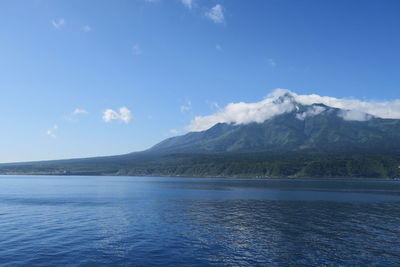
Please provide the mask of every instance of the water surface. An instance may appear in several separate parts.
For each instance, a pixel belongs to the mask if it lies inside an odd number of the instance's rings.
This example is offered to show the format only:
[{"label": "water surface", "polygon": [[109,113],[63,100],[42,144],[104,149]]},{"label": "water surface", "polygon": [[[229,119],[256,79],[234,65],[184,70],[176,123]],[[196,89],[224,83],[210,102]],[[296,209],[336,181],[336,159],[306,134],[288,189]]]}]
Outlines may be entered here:
[{"label": "water surface", "polygon": [[79,177],[57,176],[0,176],[0,265],[5,266],[208,266],[308,266],[312,265],[345,266],[363,265],[400,266],[400,181],[350,180],[280,180],[134,177]]}]

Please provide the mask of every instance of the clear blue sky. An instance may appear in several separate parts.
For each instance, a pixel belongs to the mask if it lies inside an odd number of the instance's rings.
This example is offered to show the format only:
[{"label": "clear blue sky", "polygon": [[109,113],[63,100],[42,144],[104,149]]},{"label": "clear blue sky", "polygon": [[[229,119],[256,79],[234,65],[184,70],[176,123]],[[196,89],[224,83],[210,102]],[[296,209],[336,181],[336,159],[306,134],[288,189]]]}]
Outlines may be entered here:
[{"label": "clear blue sky", "polygon": [[[387,100],[399,98],[400,84],[400,1],[359,0],[251,0],[159,0],[95,1],[67,0],[63,1],[31,0],[2,0],[0,4],[0,109],[1,116],[0,162],[66,158],[127,153],[145,149],[173,134],[184,133],[184,129],[196,115],[206,115],[215,112],[215,103],[222,107],[231,102],[258,102],[275,88],[287,88],[299,94],[313,93],[337,97],[352,97],[360,99]],[[126,122],[118,119],[121,106],[130,110],[132,119]],[[108,108],[118,112],[109,115],[116,120],[104,121],[103,114]],[[81,114],[72,114],[76,108],[83,110]]]}]

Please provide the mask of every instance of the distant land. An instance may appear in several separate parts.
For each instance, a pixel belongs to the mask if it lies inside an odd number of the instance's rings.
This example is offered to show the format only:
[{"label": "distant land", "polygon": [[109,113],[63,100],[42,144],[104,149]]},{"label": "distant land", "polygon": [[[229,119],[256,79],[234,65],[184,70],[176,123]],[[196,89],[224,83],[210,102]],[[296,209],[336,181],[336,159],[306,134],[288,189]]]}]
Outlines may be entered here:
[{"label": "distant land", "polygon": [[304,177],[333,178],[338,177],[359,178],[395,178],[400,176],[400,120],[379,118],[368,114],[362,114],[362,119],[350,120],[345,116],[349,111],[317,103],[309,105],[300,104],[288,93],[276,98],[276,104],[290,105],[291,109],[268,119],[261,123],[251,123],[238,125],[225,123],[217,123],[209,129],[198,132],[190,132],[182,136],[173,137],[165,140],[145,151],[116,156],[63,160],[17,163],[0,164],[0,174],[71,175],[116,175],[139,176],[174,176],[197,177]]}]

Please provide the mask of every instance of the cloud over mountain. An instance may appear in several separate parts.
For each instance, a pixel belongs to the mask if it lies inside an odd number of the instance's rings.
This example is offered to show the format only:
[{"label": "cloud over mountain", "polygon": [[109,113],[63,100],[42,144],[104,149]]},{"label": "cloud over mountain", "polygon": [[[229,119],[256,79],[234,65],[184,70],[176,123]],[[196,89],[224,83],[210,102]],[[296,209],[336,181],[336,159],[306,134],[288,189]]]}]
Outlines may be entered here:
[{"label": "cloud over mountain", "polygon": [[[218,123],[226,123],[238,125],[252,123],[252,122],[261,123],[277,115],[293,111],[296,107],[296,104],[306,105],[319,104],[323,104],[330,107],[344,110],[338,114],[345,120],[362,121],[368,120],[374,116],[384,118],[400,119],[400,99],[389,101],[364,101],[356,99],[342,98],[338,98],[326,96],[321,96],[316,94],[300,95],[285,89],[277,89],[260,102],[250,103],[241,102],[237,103],[231,103],[217,112],[211,115],[195,117],[187,127],[188,131],[202,131],[208,129]],[[324,111],[324,108],[319,107],[315,107],[297,115],[297,119],[304,119],[308,116],[314,116]]]}]

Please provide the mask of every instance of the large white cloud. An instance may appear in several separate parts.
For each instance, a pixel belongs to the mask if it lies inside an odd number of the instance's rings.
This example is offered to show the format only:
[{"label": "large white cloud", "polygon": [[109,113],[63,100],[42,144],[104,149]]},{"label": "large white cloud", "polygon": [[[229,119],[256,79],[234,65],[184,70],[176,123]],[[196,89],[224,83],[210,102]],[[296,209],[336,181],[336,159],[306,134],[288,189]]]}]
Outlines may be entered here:
[{"label": "large white cloud", "polygon": [[[277,115],[292,111],[296,108],[296,102],[305,105],[309,105],[317,103],[326,104],[324,105],[345,110],[339,114],[343,119],[348,120],[364,121],[369,119],[373,116],[384,118],[393,118],[400,119],[400,99],[389,101],[364,101],[355,99],[330,97],[326,96],[321,96],[316,94],[304,95],[300,95],[285,89],[277,89],[260,102],[250,103],[246,103],[242,102],[229,104],[212,115],[195,117],[187,127],[188,131],[202,131],[208,129],[217,123],[246,124],[253,122],[261,123]],[[308,116],[314,116],[324,111],[324,108],[315,108],[298,115],[298,119],[303,119]],[[292,97],[282,98],[285,94]]]},{"label": "large white cloud", "polygon": [[124,107],[119,108],[119,112],[115,111],[112,109],[106,109],[103,113],[103,120],[106,122],[110,122],[114,120],[118,120],[127,123],[132,119],[131,112],[128,108]]}]

